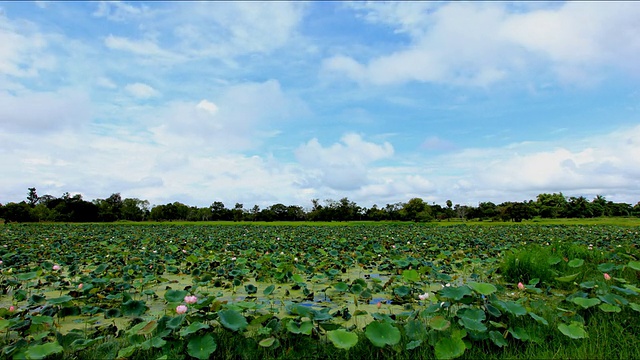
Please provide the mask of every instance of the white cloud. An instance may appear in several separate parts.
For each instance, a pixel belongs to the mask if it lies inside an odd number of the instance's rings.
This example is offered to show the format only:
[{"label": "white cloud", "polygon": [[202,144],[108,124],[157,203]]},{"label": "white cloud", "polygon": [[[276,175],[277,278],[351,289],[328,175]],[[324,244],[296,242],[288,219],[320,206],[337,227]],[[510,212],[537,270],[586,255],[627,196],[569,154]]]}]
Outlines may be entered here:
[{"label": "white cloud", "polygon": [[131,95],[139,99],[146,99],[159,96],[159,92],[152,87],[146,84],[142,83],[133,83],[125,86],[125,90]]},{"label": "white cloud", "polygon": [[25,21],[17,21],[13,22],[0,13],[0,52],[0,75],[7,75],[15,77],[37,77],[42,70],[53,70],[56,66],[56,59],[48,51],[49,41],[46,36],[38,32],[34,25]]},{"label": "white cloud", "polygon": [[108,48],[132,53],[136,55],[140,56],[146,60],[154,62],[166,62],[171,63],[185,60],[184,56],[172,52],[161,48],[155,41],[151,39],[136,40],[110,35],[105,38],[104,43]]},{"label": "white cloud", "polygon": [[219,110],[217,105],[205,99],[202,99],[196,106],[197,108],[207,112],[211,115],[215,115],[218,111]]},{"label": "white cloud", "polygon": [[479,86],[487,86],[509,77],[520,77],[526,74],[539,76],[540,69],[558,76],[561,81],[577,83],[592,83],[594,76],[611,65],[640,75],[640,67],[635,59],[640,58],[640,38],[634,35],[640,32],[640,25],[636,20],[640,15],[640,6],[635,3],[591,3],[569,2],[554,8],[533,8],[523,12],[509,12],[507,3],[459,2],[435,5],[398,2],[400,3],[375,3],[364,7],[366,20],[395,26],[397,31],[410,34],[411,44],[403,49],[373,57],[367,61],[359,62],[344,54],[338,54],[325,60],[323,69],[346,75],[360,83],[390,84],[414,81]]},{"label": "white cloud", "polygon": [[26,92],[15,95],[10,93],[0,91],[0,128],[11,131],[29,132],[39,134],[71,127],[80,127],[89,123],[92,113],[92,105],[86,93],[78,89],[65,88],[52,92]]},{"label": "white cloud", "polygon": [[241,2],[196,2],[188,4],[181,4],[175,8],[174,19],[180,23],[172,25],[175,29],[174,33],[180,40],[180,47],[182,51],[196,56],[210,56],[224,58],[250,53],[267,53],[282,47],[292,39],[302,19],[305,4],[293,2],[255,2],[251,3]]},{"label": "white cloud", "polygon": [[95,17],[104,17],[112,21],[124,21],[132,19],[138,19],[142,17],[151,15],[151,12],[147,5],[136,6],[120,1],[100,1],[98,4],[98,8],[91,14]]},{"label": "white cloud", "polygon": [[114,89],[117,88],[117,85],[110,79],[106,77],[100,77],[96,80],[96,84],[101,87],[110,89]]},{"label": "white cloud", "polygon": [[325,149],[315,138],[297,148],[295,152],[296,159],[310,172],[306,180],[299,185],[305,187],[327,187],[339,190],[357,189],[369,182],[367,167],[370,163],[391,157],[394,151],[392,145],[386,142],[381,145],[365,141],[357,134],[350,133],[343,136],[340,143],[335,143]]}]

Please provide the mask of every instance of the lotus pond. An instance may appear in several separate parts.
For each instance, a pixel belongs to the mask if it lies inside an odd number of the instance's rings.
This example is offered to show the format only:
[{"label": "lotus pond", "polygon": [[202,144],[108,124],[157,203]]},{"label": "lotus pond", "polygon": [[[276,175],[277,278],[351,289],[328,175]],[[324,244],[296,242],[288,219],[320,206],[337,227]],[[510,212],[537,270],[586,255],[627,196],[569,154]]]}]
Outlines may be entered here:
[{"label": "lotus pond", "polygon": [[[624,339],[635,348],[638,340],[640,303],[640,227],[535,225],[438,227],[417,224],[337,226],[169,225],[25,224],[0,226],[0,358],[144,358],[163,359],[345,357],[454,358],[484,354],[489,357],[513,356],[552,343],[567,349],[590,346]],[[562,357],[563,351],[543,356]],[[607,334],[615,329],[623,334]]]}]

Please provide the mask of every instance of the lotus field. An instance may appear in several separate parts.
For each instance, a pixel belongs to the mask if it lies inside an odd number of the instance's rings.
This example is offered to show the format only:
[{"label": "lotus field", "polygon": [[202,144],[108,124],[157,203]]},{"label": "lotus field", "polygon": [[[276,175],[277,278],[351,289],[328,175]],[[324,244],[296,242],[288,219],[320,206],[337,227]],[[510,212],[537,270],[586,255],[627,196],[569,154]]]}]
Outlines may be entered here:
[{"label": "lotus field", "polygon": [[541,225],[478,226],[439,226],[388,224],[321,226],[250,225],[90,224],[8,224],[0,227],[0,358],[104,359],[109,358],[155,359],[264,358],[477,358],[586,357],[603,358],[640,357],[637,347],[640,330],[640,227]]}]

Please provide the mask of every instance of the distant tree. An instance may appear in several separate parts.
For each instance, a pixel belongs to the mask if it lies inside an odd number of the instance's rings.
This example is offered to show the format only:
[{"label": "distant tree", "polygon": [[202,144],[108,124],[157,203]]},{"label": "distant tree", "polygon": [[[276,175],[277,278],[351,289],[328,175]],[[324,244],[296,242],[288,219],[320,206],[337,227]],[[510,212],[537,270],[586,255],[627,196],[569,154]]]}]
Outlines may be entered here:
[{"label": "distant tree", "polygon": [[[404,220],[413,221],[425,221],[429,218],[431,214],[431,210],[429,206],[420,198],[411,198],[408,202],[404,204],[402,209]],[[427,208],[430,209],[426,212],[425,212]]]},{"label": "distant tree", "polygon": [[8,222],[28,222],[32,221],[30,207],[25,201],[19,203],[15,203],[11,202],[6,204],[3,208],[3,212],[2,217]]},{"label": "distant tree", "polygon": [[141,221],[145,220],[148,216],[149,210],[149,202],[146,200],[142,200],[135,198],[127,198],[122,201],[121,212],[121,218],[126,220],[133,221]]},{"label": "distant tree", "polygon": [[588,218],[593,217],[593,213],[589,201],[583,196],[578,197],[570,197],[569,202],[567,206],[567,213],[568,217],[575,218]]},{"label": "distant tree", "polygon": [[243,220],[244,214],[243,204],[239,203],[236,203],[232,212],[233,221],[237,222]]},{"label": "distant tree", "polygon": [[33,208],[37,204],[38,200],[38,196],[36,192],[36,188],[34,187],[32,188],[28,188],[29,193],[28,191],[27,199],[29,206]]},{"label": "distant tree", "polygon": [[216,221],[221,220],[230,220],[230,210],[225,207],[224,203],[223,203],[219,201],[215,201],[210,207],[212,214],[212,220]]},{"label": "distant tree", "polygon": [[555,218],[562,217],[566,216],[566,213],[568,204],[567,200],[564,195],[560,192],[551,194],[545,193],[539,194],[536,199],[535,205],[538,215],[544,218]]}]

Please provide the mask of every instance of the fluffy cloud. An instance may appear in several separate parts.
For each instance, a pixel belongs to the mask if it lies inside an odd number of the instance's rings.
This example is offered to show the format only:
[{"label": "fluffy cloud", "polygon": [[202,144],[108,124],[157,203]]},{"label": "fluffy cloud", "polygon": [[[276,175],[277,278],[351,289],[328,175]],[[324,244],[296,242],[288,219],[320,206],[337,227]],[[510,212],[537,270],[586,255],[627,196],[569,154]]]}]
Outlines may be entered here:
[{"label": "fluffy cloud", "polygon": [[454,3],[440,5],[405,3],[375,3],[358,7],[367,21],[394,26],[400,33],[407,33],[411,40],[411,45],[389,54],[382,54],[360,63],[348,55],[339,54],[325,60],[323,69],[344,74],[358,82],[380,84],[400,83],[410,81],[445,83],[478,86],[486,86],[511,76],[517,77],[527,73],[538,72],[541,67],[548,69],[563,81],[588,82],[592,80],[591,72],[604,66],[614,66],[640,75],[640,67],[635,60],[640,56],[640,39],[633,34],[640,32],[640,25],[636,20],[640,15],[640,6],[632,3],[568,3],[550,8],[536,8],[513,12],[503,3]]},{"label": "fluffy cloud", "polygon": [[325,148],[315,138],[297,148],[294,153],[301,165],[308,169],[309,173],[306,184],[301,184],[302,186],[319,187],[327,187],[339,190],[350,190],[358,188],[369,183],[367,166],[373,162],[391,157],[394,151],[392,145],[387,142],[380,145],[363,140],[359,134],[345,134],[341,139],[341,143],[337,143]]},{"label": "fluffy cloud", "polygon": [[131,95],[139,99],[146,99],[154,97],[159,96],[159,92],[152,87],[146,84],[142,83],[133,83],[125,86],[125,90]]},{"label": "fluffy cloud", "polygon": [[54,69],[56,65],[56,58],[47,52],[49,41],[46,36],[38,32],[35,26],[29,22],[25,21],[11,21],[0,13],[0,52],[0,76],[7,75],[14,77],[36,77],[43,70],[50,70]]},{"label": "fluffy cloud", "polygon": [[70,89],[64,88],[59,90],[50,92],[26,92],[14,95],[8,92],[0,92],[0,129],[7,131],[30,132],[36,134],[41,134],[70,127],[82,127],[90,122],[92,111],[92,106],[87,94],[78,89]]}]

